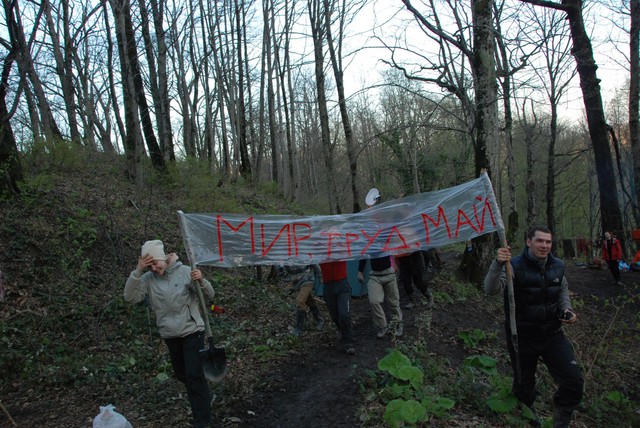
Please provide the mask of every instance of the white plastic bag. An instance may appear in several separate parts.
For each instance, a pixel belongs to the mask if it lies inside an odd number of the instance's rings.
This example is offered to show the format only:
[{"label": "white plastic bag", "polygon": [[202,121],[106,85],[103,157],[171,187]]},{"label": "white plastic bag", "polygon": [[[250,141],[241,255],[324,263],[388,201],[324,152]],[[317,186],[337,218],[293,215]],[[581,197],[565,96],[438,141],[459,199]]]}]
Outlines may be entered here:
[{"label": "white plastic bag", "polygon": [[106,406],[100,406],[100,413],[94,418],[93,423],[93,428],[133,428],[130,422],[121,414],[115,411],[115,407],[110,404]]}]

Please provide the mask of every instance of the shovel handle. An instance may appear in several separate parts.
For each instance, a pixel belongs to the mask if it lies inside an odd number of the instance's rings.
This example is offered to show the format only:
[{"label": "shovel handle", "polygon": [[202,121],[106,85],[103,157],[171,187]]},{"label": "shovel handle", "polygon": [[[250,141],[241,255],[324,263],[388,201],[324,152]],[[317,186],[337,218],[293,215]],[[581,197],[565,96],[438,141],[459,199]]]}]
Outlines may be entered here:
[{"label": "shovel handle", "polygon": [[[509,316],[511,335],[511,340],[514,351],[516,357],[514,362],[515,364],[515,371],[514,375],[518,381],[520,378],[520,370],[519,349],[517,332],[516,317],[515,312],[516,312],[514,291],[513,278],[513,269],[509,260],[505,264],[505,268],[507,280],[507,291],[509,310]],[[506,247],[508,246],[504,229],[500,229],[498,233],[502,247]]]},{"label": "shovel handle", "polygon": [[198,296],[200,304],[201,315],[203,319],[205,327],[206,337],[211,339],[212,333],[210,323],[208,315],[206,308],[207,308],[202,291],[203,283],[200,278],[195,286]]}]

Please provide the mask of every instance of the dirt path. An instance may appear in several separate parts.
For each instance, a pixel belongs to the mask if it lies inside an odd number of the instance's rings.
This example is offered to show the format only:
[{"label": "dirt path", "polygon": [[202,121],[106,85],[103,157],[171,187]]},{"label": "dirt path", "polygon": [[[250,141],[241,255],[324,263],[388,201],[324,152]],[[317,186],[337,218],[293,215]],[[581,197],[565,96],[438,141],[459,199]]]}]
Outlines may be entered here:
[{"label": "dirt path", "polygon": [[[232,420],[227,420],[226,426],[275,428],[302,427],[354,427],[362,425],[357,416],[357,410],[362,403],[358,385],[366,370],[375,370],[379,359],[387,353],[393,339],[388,335],[383,339],[377,339],[370,321],[370,307],[366,297],[352,299],[353,307],[354,336],[356,340],[356,356],[347,355],[337,349],[333,325],[329,321],[323,332],[305,332],[302,338],[307,341],[304,352],[295,356],[277,370],[245,403],[245,408]],[[502,331],[502,313],[489,312],[483,307],[468,308],[463,305],[437,305],[432,311],[422,307],[404,311],[405,335],[399,340],[406,341],[414,340],[417,333],[415,324],[416,316],[430,316],[435,327],[427,339],[428,348],[438,354],[448,356],[454,365],[461,363],[465,352],[456,337],[460,331],[475,328]],[[576,267],[572,262],[567,264],[567,275],[574,297],[603,299],[623,293],[624,289],[610,285],[610,273],[606,270],[593,270]],[[636,273],[623,273],[623,281],[634,282]],[[401,304],[406,301],[401,289]],[[452,259],[451,266],[457,263]]]},{"label": "dirt path", "polygon": [[323,332],[305,331],[301,338],[308,341],[307,352],[294,358],[281,367],[273,375],[266,386],[262,388],[247,401],[247,413],[244,419],[237,427],[352,427],[360,425],[356,418],[356,409],[359,404],[358,379],[365,369],[374,368],[390,342],[390,338],[377,339],[370,323],[370,308],[367,298],[352,298],[354,335],[356,342],[356,355],[347,355],[337,348],[335,330],[329,321]]}]

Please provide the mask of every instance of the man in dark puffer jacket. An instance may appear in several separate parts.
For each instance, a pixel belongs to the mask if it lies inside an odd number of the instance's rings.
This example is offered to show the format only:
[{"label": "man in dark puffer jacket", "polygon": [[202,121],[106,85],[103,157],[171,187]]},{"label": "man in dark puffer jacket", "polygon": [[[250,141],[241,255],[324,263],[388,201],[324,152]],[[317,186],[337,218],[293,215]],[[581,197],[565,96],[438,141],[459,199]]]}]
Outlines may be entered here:
[{"label": "man in dark puffer jacket", "polygon": [[[496,256],[485,278],[484,285],[486,294],[496,294],[503,290],[505,306],[505,322],[507,345],[514,370],[513,392],[520,401],[531,408],[536,398],[535,385],[535,376],[538,359],[542,359],[558,386],[553,398],[554,406],[554,428],[568,427],[573,413],[580,402],[583,394],[583,379],[581,370],[575,359],[572,347],[564,335],[562,325],[576,322],[577,318],[571,307],[567,280],[564,275],[565,267],[564,262],[550,254],[552,243],[552,232],[544,226],[534,226],[527,232],[526,245],[522,255],[511,258],[510,248],[499,248]],[[509,301],[506,288],[507,278],[504,266],[509,260],[513,268],[513,284],[514,290],[516,323],[519,353],[520,378],[516,374],[516,364],[509,319]]]}]

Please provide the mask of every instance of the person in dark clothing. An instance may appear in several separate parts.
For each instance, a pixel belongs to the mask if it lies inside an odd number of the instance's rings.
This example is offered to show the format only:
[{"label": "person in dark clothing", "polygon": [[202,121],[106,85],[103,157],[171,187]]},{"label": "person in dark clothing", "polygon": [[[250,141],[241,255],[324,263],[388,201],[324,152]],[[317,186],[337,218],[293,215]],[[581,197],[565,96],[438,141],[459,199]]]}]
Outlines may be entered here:
[{"label": "person in dark clothing", "polygon": [[355,354],[355,349],[353,339],[353,332],[351,318],[351,288],[347,278],[347,266],[346,261],[335,261],[320,264],[322,275],[322,280],[324,287],[323,297],[327,305],[327,309],[339,332],[341,346],[346,353],[351,355]]},{"label": "person in dark clothing", "polygon": [[433,295],[428,286],[427,270],[424,257],[422,251],[416,251],[409,254],[397,255],[395,259],[398,265],[399,271],[399,279],[404,289],[409,301],[404,307],[406,309],[412,309],[417,301],[414,296],[414,291],[413,284],[421,292],[424,297],[424,304],[429,308],[433,307],[434,300]]},{"label": "person in dark clothing", "polygon": [[[564,262],[551,254],[552,232],[544,226],[534,226],[527,232],[526,247],[521,255],[512,258],[510,247],[499,248],[484,281],[485,293],[492,295],[504,291],[505,313],[505,325],[508,348],[514,372],[513,393],[524,404],[532,408],[536,397],[535,378],[538,360],[542,359],[558,386],[553,398],[554,408],[554,428],[568,428],[574,411],[582,399],[584,382],[581,370],[576,361],[571,344],[564,335],[562,325],[576,323],[577,317],[571,306]],[[511,333],[509,300],[507,290],[507,276],[505,265],[511,262],[515,305],[518,353],[515,350]],[[518,376],[518,365],[521,371]]]},{"label": "person in dark clothing", "polygon": [[613,283],[616,285],[622,285],[619,267],[619,262],[622,258],[622,249],[619,240],[613,236],[612,232],[605,232],[603,241],[602,242],[602,259],[607,262],[612,275],[614,279]]}]

